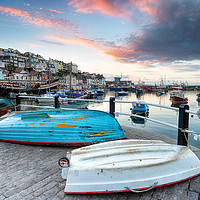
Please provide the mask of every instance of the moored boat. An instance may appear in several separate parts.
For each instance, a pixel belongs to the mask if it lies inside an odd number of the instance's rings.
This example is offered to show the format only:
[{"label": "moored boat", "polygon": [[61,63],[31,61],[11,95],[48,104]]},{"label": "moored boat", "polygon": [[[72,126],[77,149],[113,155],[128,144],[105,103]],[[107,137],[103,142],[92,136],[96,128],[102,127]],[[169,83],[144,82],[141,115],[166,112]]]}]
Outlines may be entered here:
[{"label": "moored boat", "polygon": [[200,162],[196,155],[187,147],[179,145],[172,145],[161,141],[151,140],[120,140],[116,141],[111,141],[80,148],[67,153],[67,156],[60,159],[59,164],[62,168],[62,178],[67,180],[64,192],[67,194],[80,194],[103,193],[126,192],[130,191],[135,192],[143,192],[155,188],[177,183],[194,177],[200,175]]},{"label": "moored boat", "polygon": [[170,100],[171,100],[173,104],[178,104],[182,103],[187,104],[188,102],[188,98],[184,96],[184,92],[182,87],[173,87],[171,92],[170,93]]},{"label": "moored boat", "polygon": [[165,94],[165,91],[158,91],[158,96],[161,96]]},{"label": "moored boat", "polygon": [[171,103],[177,104],[175,103],[180,104],[180,103],[187,104],[188,103],[188,99],[186,96],[185,98],[183,94],[182,96],[172,96],[171,101],[173,102]]},{"label": "moored boat", "polygon": [[9,100],[4,98],[0,98],[0,117],[6,114],[10,111],[14,110],[14,106],[12,102]]},{"label": "moored boat", "polygon": [[170,93],[170,100],[171,100],[173,96],[183,97],[184,96],[184,92],[182,87],[172,87],[172,91]]},{"label": "moored boat", "polygon": [[119,96],[127,96],[128,94],[129,93],[125,91],[121,91],[116,94]]},{"label": "moored boat", "polygon": [[26,92],[28,94],[40,94],[45,93],[45,92],[50,90],[51,89],[56,89],[58,86],[59,82],[58,81],[54,81],[56,82],[53,82],[49,84],[47,83],[43,85],[42,83],[42,85],[38,85],[38,88],[36,84],[35,87],[29,88],[24,87],[26,86],[21,86],[14,84],[1,84],[0,87],[0,95],[2,96],[6,96],[10,94],[10,93],[17,94]]},{"label": "moored boat", "polygon": [[[144,117],[148,117],[149,115],[149,106],[145,105],[145,103],[141,101],[140,102],[132,103],[132,108],[130,108],[132,114],[137,115]],[[130,117],[133,123],[138,124],[145,124],[145,120],[142,118],[140,118],[136,116],[132,116]]]},{"label": "moored boat", "polygon": [[125,139],[126,137],[121,127],[115,118],[111,115],[105,112],[92,110],[67,110],[63,111],[60,109],[45,110],[24,112],[14,112],[4,116],[0,122],[0,141],[10,142],[17,143],[25,144],[42,145],[75,145],[79,146],[118,139]]}]

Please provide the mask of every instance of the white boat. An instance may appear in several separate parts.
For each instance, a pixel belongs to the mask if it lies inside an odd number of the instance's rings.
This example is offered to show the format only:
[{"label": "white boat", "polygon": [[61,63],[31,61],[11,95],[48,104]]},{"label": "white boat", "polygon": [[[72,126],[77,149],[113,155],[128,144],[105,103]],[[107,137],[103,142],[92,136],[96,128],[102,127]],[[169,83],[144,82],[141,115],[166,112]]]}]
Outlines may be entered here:
[{"label": "white boat", "polygon": [[200,161],[197,157],[188,147],[177,145],[172,145],[161,141],[151,140],[117,140],[119,141],[106,142],[85,147],[77,149],[67,153],[67,157],[64,157],[59,160],[59,164],[62,168],[62,178],[66,179],[66,186],[64,192],[67,194],[79,194],[102,193],[125,192],[129,191],[136,192],[143,192],[155,188],[177,183],[194,177],[200,175]]},{"label": "white boat", "polygon": [[177,96],[175,97],[184,98],[184,92],[182,87],[172,87],[172,91],[170,93],[170,99],[171,101],[172,97]]},{"label": "white boat", "polygon": [[[36,97],[38,102],[41,103],[54,103],[55,102],[55,98],[56,94],[46,94],[42,95],[40,97]],[[67,98],[65,98],[59,97],[58,99],[60,103],[67,102]]]},{"label": "white boat", "polygon": [[128,95],[128,92],[124,91],[121,91],[116,94],[119,96],[124,96]]}]

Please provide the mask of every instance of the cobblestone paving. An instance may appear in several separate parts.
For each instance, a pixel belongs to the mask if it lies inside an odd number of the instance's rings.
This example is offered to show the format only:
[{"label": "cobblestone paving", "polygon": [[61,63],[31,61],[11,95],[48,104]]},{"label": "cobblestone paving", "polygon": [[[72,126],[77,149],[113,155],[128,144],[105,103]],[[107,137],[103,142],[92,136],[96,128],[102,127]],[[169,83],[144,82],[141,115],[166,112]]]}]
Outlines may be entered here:
[{"label": "cobblestone paving", "polygon": [[[65,181],[61,177],[61,170],[57,163],[59,158],[65,155],[68,150],[75,149],[71,147],[59,147],[35,146],[15,144],[0,142],[0,200],[67,200],[77,200],[81,199],[86,200],[123,200],[127,199],[142,200],[200,200],[200,176],[184,182],[165,187],[154,189],[148,192],[136,194],[131,192],[126,193],[110,194],[82,195],[65,195],[64,192]],[[166,137],[146,132],[132,128],[123,127],[128,138],[143,139],[159,139],[171,143],[175,143],[175,141]],[[200,152],[196,151],[196,155],[200,157]]]}]

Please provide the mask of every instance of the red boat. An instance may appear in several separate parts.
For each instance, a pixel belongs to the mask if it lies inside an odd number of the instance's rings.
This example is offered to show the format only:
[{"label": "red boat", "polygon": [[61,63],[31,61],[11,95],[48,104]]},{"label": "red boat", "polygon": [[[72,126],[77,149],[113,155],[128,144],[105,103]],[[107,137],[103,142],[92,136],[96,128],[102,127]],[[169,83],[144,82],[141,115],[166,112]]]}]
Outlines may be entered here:
[{"label": "red boat", "polygon": [[184,95],[180,96],[181,95],[177,96],[173,96],[171,97],[171,101],[174,103],[182,103],[187,104],[188,102],[188,98],[184,97]]}]

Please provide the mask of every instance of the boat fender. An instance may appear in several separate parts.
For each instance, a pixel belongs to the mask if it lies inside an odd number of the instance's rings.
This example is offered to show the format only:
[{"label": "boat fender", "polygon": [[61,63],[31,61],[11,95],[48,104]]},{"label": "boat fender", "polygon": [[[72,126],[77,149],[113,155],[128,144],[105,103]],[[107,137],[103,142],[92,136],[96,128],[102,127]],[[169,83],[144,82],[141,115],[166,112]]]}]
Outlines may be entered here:
[{"label": "boat fender", "polygon": [[68,158],[67,157],[63,157],[61,158],[60,158],[58,162],[59,166],[61,166],[63,168],[68,168],[70,166],[70,162]]},{"label": "boat fender", "polygon": [[141,190],[135,189],[131,189],[128,187],[124,187],[127,189],[132,192],[136,193],[145,192],[150,190],[154,188],[158,183],[159,182],[155,182],[153,185],[148,187],[148,189]]}]

